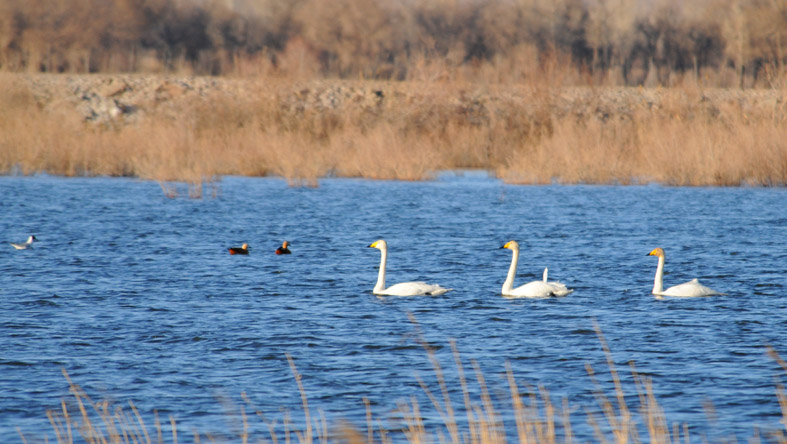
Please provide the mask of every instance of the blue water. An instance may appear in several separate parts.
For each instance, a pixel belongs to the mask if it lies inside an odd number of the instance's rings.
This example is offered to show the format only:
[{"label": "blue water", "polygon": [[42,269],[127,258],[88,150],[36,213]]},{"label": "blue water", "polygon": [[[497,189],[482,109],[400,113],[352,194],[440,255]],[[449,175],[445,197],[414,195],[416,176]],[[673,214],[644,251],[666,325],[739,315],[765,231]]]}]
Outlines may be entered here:
[{"label": "blue water", "polygon": [[[396,403],[417,399],[428,425],[437,427],[441,419],[419,385],[419,377],[436,393],[440,391],[421,341],[430,343],[443,367],[456,409],[464,404],[449,341],[455,340],[468,376],[474,381],[471,361],[476,360],[503,416],[511,414],[505,370],[508,361],[521,388],[545,386],[558,406],[564,397],[571,408],[575,434],[583,441],[595,440],[584,413],[599,410],[585,365],[592,366],[604,392],[613,395],[606,359],[593,327],[596,322],[607,339],[632,409],[639,405],[628,362],[653,380],[654,390],[669,423],[688,423],[692,434],[712,441],[732,437],[741,440],[782,427],[775,383],[787,376],[766,353],[766,344],[787,356],[787,190],[752,188],[676,188],[657,186],[511,186],[480,173],[447,175],[424,183],[338,179],[321,180],[319,188],[292,188],[279,179],[223,178],[214,198],[166,198],[156,183],[130,179],[31,177],[0,177],[0,329],[0,442],[21,442],[16,427],[30,440],[55,439],[45,413],[70,397],[62,368],[95,399],[109,399],[124,407],[132,400],[151,425],[154,409],[166,424],[171,414],[178,422],[180,443],[193,440],[193,431],[220,436],[231,434],[238,407],[259,411],[280,430],[288,411],[294,425],[302,424],[301,398],[286,355],[293,357],[315,417],[321,410],[332,424],[346,418],[366,433],[366,398],[380,427],[396,429]],[[516,283],[539,279],[544,268],[575,291],[562,299],[504,299],[499,293],[512,253],[498,247],[514,238],[523,246]],[[371,294],[381,253],[366,246],[382,237],[389,243],[388,281],[425,280],[455,289],[441,297],[379,298]],[[696,278],[727,295],[692,299],[655,299],[651,294],[657,259],[646,254],[659,245],[667,251],[665,286]],[[252,436],[268,440],[266,423],[251,413]],[[22,241],[32,233],[39,239],[32,250],[16,251],[6,243]],[[247,242],[251,248],[250,256],[230,256],[225,248]],[[272,254],[283,239],[291,241],[291,256]],[[470,391],[477,398],[479,385],[471,382]],[[507,421],[508,432],[515,436],[514,423]]]}]

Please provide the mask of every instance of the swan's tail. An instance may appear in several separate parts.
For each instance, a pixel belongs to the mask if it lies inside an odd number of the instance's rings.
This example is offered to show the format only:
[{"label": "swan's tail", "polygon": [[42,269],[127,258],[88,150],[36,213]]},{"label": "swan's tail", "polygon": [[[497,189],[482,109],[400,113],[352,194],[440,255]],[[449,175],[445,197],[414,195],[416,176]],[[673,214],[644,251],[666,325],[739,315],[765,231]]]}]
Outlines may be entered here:
[{"label": "swan's tail", "polygon": [[543,282],[546,283],[548,279],[548,268],[545,268],[543,274]]}]

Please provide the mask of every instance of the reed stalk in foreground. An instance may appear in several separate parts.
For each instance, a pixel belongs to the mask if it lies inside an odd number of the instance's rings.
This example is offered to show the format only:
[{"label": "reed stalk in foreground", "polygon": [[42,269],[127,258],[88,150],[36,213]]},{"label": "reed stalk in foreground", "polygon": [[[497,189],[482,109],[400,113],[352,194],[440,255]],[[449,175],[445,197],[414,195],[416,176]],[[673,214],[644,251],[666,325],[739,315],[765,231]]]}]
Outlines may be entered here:
[{"label": "reed stalk in foreground", "polygon": [[[287,357],[302,399],[303,426],[296,429],[288,412],[284,413],[281,422],[268,420],[242,393],[243,404],[236,413],[228,414],[228,424],[241,422],[222,438],[205,434],[204,439],[210,442],[252,442],[289,443],[294,440],[302,444],[340,442],[355,444],[391,443],[404,441],[415,444],[440,442],[482,444],[521,443],[572,443],[578,441],[573,432],[568,399],[562,401],[562,409],[558,412],[547,389],[543,387],[521,390],[509,364],[505,372],[510,397],[497,399],[492,396],[477,362],[472,362],[475,376],[474,385],[465,377],[464,365],[455,343],[451,344],[458,380],[452,383],[446,380],[442,366],[434,350],[425,341],[420,340],[433,368],[437,392],[420,378],[420,384],[431,404],[431,410],[424,410],[414,396],[407,401],[400,401],[393,417],[374,418],[368,400],[364,399],[366,415],[365,433],[354,425],[340,421],[330,425],[321,411],[317,417],[312,415],[305,389],[293,358]],[[625,398],[632,393],[632,388],[624,386],[617,371],[610,350],[600,329],[595,327],[605,355],[613,389],[611,393],[598,382],[595,371],[587,366],[597,405],[586,409],[585,419],[594,430],[596,442],[633,443],[689,443],[692,437],[689,424],[670,424],[655,396],[651,379],[638,374],[632,363],[633,388],[640,405],[632,411]],[[92,444],[148,443],[179,442],[179,433],[175,416],[169,415],[169,431],[163,427],[155,411],[153,428],[149,427],[134,404],[129,401],[128,408],[105,401],[94,401],[63,370],[73,398],[72,402],[62,401],[60,407],[47,413],[57,444],[84,442]],[[787,443],[787,394],[780,382],[775,390],[782,410],[782,429],[770,431],[768,436],[776,442]],[[269,432],[266,436],[252,436],[245,406],[252,409]],[[768,352],[787,374],[787,365],[772,348]],[[457,382],[462,399],[460,410],[455,406],[453,396]],[[192,441],[202,443],[203,436],[196,430]],[[436,414],[441,419],[436,427],[425,418],[434,418]],[[19,434],[24,443],[30,442],[20,429]]]},{"label": "reed stalk in foreground", "polygon": [[134,121],[110,120],[100,124],[86,122],[69,106],[41,102],[19,76],[0,75],[0,174],[25,174],[46,173],[69,176],[131,176],[159,182],[165,195],[189,194],[196,197],[217,192],[214,184],[224,175],[281,176],[294,185],[315,185],[323,177],[360,177],[374,179],[423,180],[442,170],[473,168],[495,171],[500,178],[510,183],[600,183],[631,184],[655,182],[673,185],[787,186],[787,109],[784,105],[784,91],[706,91],[688,88],[657,90],[569,88],[540,83],[509,85],[476,85],[459,82],[353,82],[289,83],[283,80],[239,81],[199,96],[152,100],[149,110],[137,113]]}]

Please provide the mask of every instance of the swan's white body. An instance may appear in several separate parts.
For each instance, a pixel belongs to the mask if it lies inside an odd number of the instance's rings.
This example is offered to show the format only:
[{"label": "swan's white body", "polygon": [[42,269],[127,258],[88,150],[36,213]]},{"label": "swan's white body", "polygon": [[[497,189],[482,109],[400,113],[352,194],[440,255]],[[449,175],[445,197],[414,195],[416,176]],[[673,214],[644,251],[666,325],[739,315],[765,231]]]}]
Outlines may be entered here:
[{"label": "swan's white body", "polygon": [[387,258],[387,243],[383,240],[379,240],[368,246],[381,250],[381,259],[377,282],[373,290],[374,295],[403,296],[407,296],[430,295],[434,296],[443,294],[453,289],[442,287],[436,284],[430,284],[423,282],[406,282],[393,285],[385,289],[386,268]]},{"label": "swan's white body", "polygon": [[542,281],[534,281],[513,289],[513,284],[517,267],[519,255],[519,244],[515,241],[510,241],[502,247],[513,251],[512,260],[507,277],[502,287],[502,293],[504,296],[519,297],[540,298],[554,296],[564,296],[569,294],[574,291],[569,289],[562,283],[554,281],[548,283],[548,269],[545,268]]},{"label": "swan's white body", "polygon": [[671,287],[663,291],[663,274],[665,259],[665,254],[663,248],[656,248],[648,254],[658,257],[658,264],[652,294],[660,296],[685,297],[697,297],[724,294],[700,284],[696,278],[688,282]]},{"label": "swan's white body", "polygon": [[10,243],[15,249],[20,250],[26,249],[30,247],[36,239],[35,236],[30,235],[25,243]]}]

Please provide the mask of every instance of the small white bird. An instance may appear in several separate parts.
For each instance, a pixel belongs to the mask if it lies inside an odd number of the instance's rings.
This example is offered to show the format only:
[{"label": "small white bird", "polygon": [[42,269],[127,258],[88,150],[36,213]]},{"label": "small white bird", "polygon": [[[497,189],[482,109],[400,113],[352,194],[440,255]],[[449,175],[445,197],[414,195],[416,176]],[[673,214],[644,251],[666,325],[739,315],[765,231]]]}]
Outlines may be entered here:
[{"label": "small white bird", "polygon": [[657,272],[656,272],[652,294],[659,296],[686,297],[695,297],[715,295],[721,295],[722,293],[700,284],[696,278],[688,282],[671,287],[663,291],[663,274],[665,259],[665,251],[661,248],[656,248],[647,255],[652,256],[658,256]]},{"label": "small white bird", "polygon": [[567,288],[566,285],[556,281],[548,282],[548,268],[544,269],[543,277],[542,281],[533,281],[513,289],[513,284],[517,267],[520,248],[518,242],[511,240],[501,247],[501,249],[509,249],[513,251],[512,260],[507,277],[502,287],[502,295],[512,297],[519,297],[540,298],[554,296],[564,296],[569,294],[574,291]]},{"label": "small white bird", "polygon": [[33,235],[29,236],[26,242],[22,243],[10,243],[15,249],[20,250],[26,249],[32,246],[33,242],[38,239],[34,236]]},{"label": "small white bird", "polygon": [[381,261],[378,276],[378,280],[372,292],[376,295],[401,296],[433,295],[434,296],[443,294],[453,289],[442,287],[436,284],[428,284],[424,282],[407,282],[396,284],[386,289],[385,282],[387,255],[387,244],[385,240],[378,240],[367,247],[381,249]]}]

